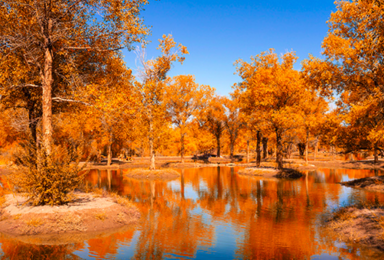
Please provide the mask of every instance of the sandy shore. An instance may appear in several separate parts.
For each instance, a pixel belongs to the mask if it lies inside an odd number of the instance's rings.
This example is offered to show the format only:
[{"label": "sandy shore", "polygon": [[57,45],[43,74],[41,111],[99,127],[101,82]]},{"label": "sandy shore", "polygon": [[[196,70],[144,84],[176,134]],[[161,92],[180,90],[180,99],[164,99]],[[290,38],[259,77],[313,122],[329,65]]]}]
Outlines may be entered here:
[{"label": "sandy shore", "polygon": [[11,235],[31,235],[54,234],[70,233],[89,232],[96,232],[119,228],[131,223],[137,222],[140,217],[139,210],[124,199],[119,197],[114,197],[85,193],[76,193],[77,198],[73,202],[66,205],[58,206],[40,206],[32,207],[28,205],[23,205],[27,198],[19,195],[5,195],[5,202],[1,211],[0,226],[0,232]]}]

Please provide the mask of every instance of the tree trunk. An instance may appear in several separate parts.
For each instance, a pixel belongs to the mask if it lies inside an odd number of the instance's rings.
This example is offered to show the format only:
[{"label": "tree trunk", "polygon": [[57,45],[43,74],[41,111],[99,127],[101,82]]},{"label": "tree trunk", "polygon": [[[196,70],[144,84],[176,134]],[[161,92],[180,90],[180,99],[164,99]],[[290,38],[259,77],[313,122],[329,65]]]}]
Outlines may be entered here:
[{"label": "tree trunk", "polygon": [[306,137],[306,141],[305,156],[305,160],[307,166],[308,164],[308,156],[309,140],[309,133],[307,130]]},{"label": "tree trunk", "polygon": [[259,131],[257,131],[257,138],[256,155],[256,167],[260,167],[261,159],[261,151],[260,147],[261,141],[261,132]]},{"label": "tree trunk", "polygon": [[217,143],[217,157],[220,157],[220,136],[218,135],[216,135]]},{"label": "tree trunk", "polygon": [[248,164],[249,162],[249,154],[250,146],[250,142],[251,141],[247,140],[247,145],[246,158]]},{"label": "tree trunk", "polygon": [[268,155],[267,153],[268,147],[268,138],[264,137],[262,140],[263,146],[263,159],[266,159]]},{"label": "tree trunk", "polygon": [[181,156],[181,163],[184,163],[184,152],[185,152],[184,148],[185,150],[184,145],[184,134],[185,133],[181,132],[181,141],[180,139],[181,143],[181,152],[180,150]]},{"label": "tree trunk", "polygon": [[315,144],[314,159],[315,162],[317,157],[318,151],[318,144],[319,140],[318,142],[318,137],[316,137]]},{"label": "tree trunk", "polygon": [[274,131],[276,132],[276,161],[278,168],[279,169],[283,169],[283,152],[282,139],[282,135],[278,128]]},{"label": "tree trunk", "polygon": [[52,151],[52,136],[53,132],[52,121],[52,96],[53,74],[53,54],[51,42],[49,35],[52,29],[52,21],[53,20],[49,19],[47,28],[44,28],[45,34],[45,39],[44,46],[45,44],[44,61],[44,68],[41,74],[42,80],[42,108],[43,114],[42,118],[43,138],[43,145],[47,155],[51,155]]},{"label": "tree trunk", "polygon": [[155,153],[154,149],[153,138],[151,137],[149,141],[150,149],[150,170],[155,170]]},{"label": "tree trunk", "polygon": [[335,148],[336,147],[332,146],[332,160],[335,161]]},{"label": "tree trunk", "polygon": [[378,163],[378,147],[376,143],[374,146],[374,162],[375,164]]},{"label": "tree trunk", "polygon": [[110,133],[108,147],[108,154],[107,165],[110,166],[112,162],[112,148],[113,138],[113,134],[111,130]]}]

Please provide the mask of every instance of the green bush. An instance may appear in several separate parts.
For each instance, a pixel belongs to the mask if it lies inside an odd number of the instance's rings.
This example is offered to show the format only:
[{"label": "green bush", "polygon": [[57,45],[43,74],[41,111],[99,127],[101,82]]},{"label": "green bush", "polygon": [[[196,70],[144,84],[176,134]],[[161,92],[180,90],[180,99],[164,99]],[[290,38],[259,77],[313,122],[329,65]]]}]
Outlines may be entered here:
[{"label": "green bush", "polygon": [[15,186],[17,191],[25,193],[28,197],[27,202],[32,202],[33,206],[42,205],[61,205],[70,202],[74,197],[70,193],[81,186],[86,173],[79,174],[83,171],[86,164],[80,167],[79,163],[81,156],[81,150],[79,145],[70,144],[63,146],[54,146],[51,155],[46,154],[45,149],[37,147],[33,140],[22,144],[22,148],[18,155],[16,155],[15,162],[19,166],[12,174],[12,181]]}]

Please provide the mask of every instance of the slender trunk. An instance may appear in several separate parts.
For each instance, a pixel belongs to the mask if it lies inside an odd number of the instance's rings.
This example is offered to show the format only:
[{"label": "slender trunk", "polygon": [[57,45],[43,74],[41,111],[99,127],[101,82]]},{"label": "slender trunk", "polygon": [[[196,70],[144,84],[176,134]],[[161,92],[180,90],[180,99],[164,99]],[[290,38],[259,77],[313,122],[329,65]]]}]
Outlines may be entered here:
[{"label": "slender trunk", "polygon": [[107,165],[110,166],[112,162],[112,148],[113,138],[113,134],[111,130],[110,133],[108,147],[108,152]]},{"label": "slender trunk", "polygon": [[306,136],[306,140],[305,155],[305,160],[307,166],[308,163],[308,156],[309,140],[309,133],[307,130]]},{"label": "slender trunk", "polygon": [[266,159],[268,155],[267,153],[268,149],[268,138],[264,137],[262,140],[263,146],[263,159]]},{"label": "slender trunk", "polygon": [[378,163],[378,147],[376,143],[374,146],[374,163]]},{"label": "slender trunk", "polygon": [[335,161],[335,148],[336,147],[332,146],[332,160]]},{"label": "slender trunk", "polygon": [[155,170],[155,158],[154,141],[154,133],[152,118],[150,118],[149,123],[149,137],[150,155],[150,170]]},{"label": "slender trunk", "polygon": [[250,146],[250,142],[251,141],[247,140],[247,145],[246,158],[248,164],[249,162],[249,154]]},{"label": "slender trunk", "polygon": [[44,43],[45,47],[44,56],[44,68],[41,74],[42,82],[42,109],[43,113],[42,117],[43,139],[43,145],[47,155],[51,155],[52,151],[52,136],[53,132],[52,121],[52,96],[53,74],[53,54],[51,42],[49,35],[52,29],[52,21],[53,20],[49,19],[47,28],[45,28],[45,38]]},{"label": "slender trunk", "polygon": [[260,167],[261,157],[261,151],[260,147],[261,139],[261,132],[259,131],[257,131],[257,139],[256,154],[257,154],[256,157],[256,167]]},{"label": "slender trunk", "polygon": [[318,142],[318,137],[316,137],[315,144],[314,159],[315,162],[317,157],[318,151],[318,146],[319,140]]},{"label": "slender trunk", "polygon": [[181,143],[181,152],[180,150],[181,156],[181,163],[184,163],[184,154],[185,150],[184,145],[184,134],[182,130],[181,132],[181,141],[180,139]]},{"label": "slender trunk", "polygon": [[276,161],[278,168],[279,169],[283,169],[283,152],[282,139],[282,135],[278,128],[274,131],[276,132]]},{"label": "slender trunk", "polygon": [[220,157],[220,135],[216,135],[217,147],[217,157]]}]

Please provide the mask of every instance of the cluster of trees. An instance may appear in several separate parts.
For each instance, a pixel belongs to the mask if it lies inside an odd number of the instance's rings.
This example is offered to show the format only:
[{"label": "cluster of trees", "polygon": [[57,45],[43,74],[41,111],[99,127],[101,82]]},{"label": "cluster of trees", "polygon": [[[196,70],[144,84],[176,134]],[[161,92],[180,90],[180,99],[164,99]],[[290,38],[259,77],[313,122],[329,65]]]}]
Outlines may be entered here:
[{"label": "cluster of trees", "polygon": [[[363,149],[374,150],[376,162],[383,142],[384,52],[383,24],[384,2],[379,0],[337,1],[337,11],[331,14],[329,32],[323,43],[324,59],[311,57],[303,62],[302,70],[295,70],[294,65],[298,58],[293,51],[278,56],[272,49],[252,57],[249,63],[240,59],[234,64],[242,81],[234,85],[230,97],[219,96],[211,86],[197,84],[193,75],[166,76],[175,62],[183,63],[188,51],[186,47],[175,42],[170,34],[159,40],[160,57],[150,60],[145,59],[145,49],[136,49],[140,67],[138,75],[133,75],[131,69],[124,64],[121,52],[123,48],[134,49],[134,44],[145,44],[145,37],[149,32],[139,14],[147,1],[101,0],[8,0],[0,2],[0,111],[0,147],[9,148],[30,137],[49,155],[54,145],[62,145],[69,140],[83,140],[85,144],[84,155],[106,153],[110,165],[113,156],[123,151],[133,154],[150,154],[151,169],[155,169],[155,154],[180,155],[183,162],[185,155],[216,151],[219,157],[223,147],[233,157],[236,150],[246,151],[248,162],[251,149],[256,150],[256,162],[259,166],[262,157],[267,157],[268,151],[274,150],[279,168],[283,167],[283,156],[290,157],[296,146],[307,161],[309,146],[313,144],[315,155],[319,146],[351,152]],[[330,112],[329,101],[334,105]]]}]

